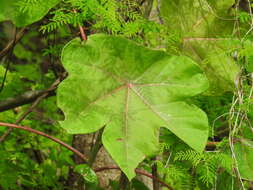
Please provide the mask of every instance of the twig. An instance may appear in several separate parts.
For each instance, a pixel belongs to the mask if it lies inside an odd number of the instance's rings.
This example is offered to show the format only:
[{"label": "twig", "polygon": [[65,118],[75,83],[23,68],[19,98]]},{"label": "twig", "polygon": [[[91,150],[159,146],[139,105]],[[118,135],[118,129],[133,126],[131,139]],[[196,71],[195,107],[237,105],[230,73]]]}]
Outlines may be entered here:
[{"label": "twig", "polygon": [[[63,79],[65,77],[57,79],[54,83],[53,83],[51,87],[44,91],[44,94],[43,94],[36,99],[35,101],[27,111],[23,113],[20,117],[15,123],[15,124],[19,124],[23,119],[25,119],[26,116],[33,111],[33,110],[40,102],[42,100],[46,97],[48,96],[51,91],[56,89],[59,84]],[[9,128],[0,138],[0,143],[4,141],[9,134],[10,134],[13,129],[14,128]]]},{"label": "twig", "polygon": [[14,48],[16,43],[17,33],[17,28],[15,27],[14,37],[13,38],[13,42],[10,47],[8,51],[6,52],[7,58],[6,57],[7,66],[6,66],[3,78],[0,89],[0,94],[3,91],[6,79],[7,79],[7,76],[11,62],[10,61],[11,56],[12,58]]},{"label": "twig", "polygon": [[14,124],[7,123],[1,122],[0,122],[0,126],[5,127],[15,128],[30,132],[31,133],[37,134],[38,135],[43,136],[63,146],[73,152],[73,153],[77,155],[86,162],[88,161],[88,158],[83,154],[76,149],[60,140],[45,133],[31,128],[25,126],[21,126]]},{"label": "twig", "polygon": [[83,41],[86,41],[87,39],[87,37],[84,31],[84,29],[80,24],[78,25],[81,37]]},{"label": "twig", "polygon": [[[173,190],[173,188],[169,186],[169,185],[162,181],[158,178],[155,177],[150,174],[143,171],[139,169],[135,169],[135,172],[140,175],[143,175],[152,179],[154,179],[164,186],[165,188],[166,186],[169,190]],[[94,169],[95,172],[98,173],[96,172],[101,172],[105,170],[111,170],[113,169],[120,170],[120,168],[116,166],[110,166],[108,167],[103,167]]]},{"label": "twig", "polygon": [[97,136],[94,146],[92,146],[90,153],[88,164],[90,166],[92,166],[96,158],[97,154],[102,146],[102,140],[101,142],[104,127],[101,129],[100,129],[97,135]]},{"label": "twig", "polygon": [[[82,40],[85,41],[87,40],[87,36],[86,35],[83,27],[79,24],[78,25],[81,37]],[[76,13],[78,12],[74,9],[73,12]]]},{"label": "twig", "polygon": [[152,9],[153,5],[153,0],[148,0],[147,3],[146,8],[145,6],[144,17],[147,19],[149,19]]},{"label": "twig", "polygon": [[159,184],[157,180],[154,179],[157,178],[158,178],[157,163],[156,164],[157,157],[156,156],[153,158],[152,159],[154,162],[152,168],[152,175],[154,178],[152,180],[153,186],[153,190],[159,190]]},{"label": "twig", "polygon": [[[83,160],[86,162],[88,162],[88,158],[83,154],[76,149],[60,140],[45,133],[31,128],[25,126],[21,126],[14,124],[0,122],[0,126],[4,127],[15,128],[39,135],[47,138],[63,146],[78,156]],[[168,185],[164,182],[148,173],[145,172],[139,169],[135,169],[135,172],[138,174],[143,175],[150,178],[155,180],[162,184],[162,185],[166,187],[170,190],[173,190],[173,188]],[[120,170],[120,168],[116,166],[111,166],[113,167],[105,167],[94,169],[95,173],[100,172],[106,170],[115,169]]]},{"label": "twig", "polygon": [[128,179],[126,175],[125,176],[124,172],[121,171],[121,173],[119,181],[119,190],[127,190],[129,186],[129,184],[130,184]]},{"label": "twig", "polygon": [[10,65],[10,61],[8,59],[7,62],[7,66],[6,66],[3,78],[0,89],[0,94],[3,90],[5,85],[5,83],[7,76]]},{"label": "twig", "polygon": [[39,97],[48,92],[44,90],[36,90],[34,91],[28,91],[16,97],[8,98],[2,101],[0,101],[0,112],[6,111],[7,110],[12,109],[19,106],[30,103],[34,101]]},{"label": "twig", "polygon": [[215,38],[201,37],[187,37],[183,38],[183,43],[190,41],[218,41],[227,40],[231,40],[231,38]]},{"label": "twig", "polygon": [[45,90],[30,91],[23,93],[25,94],[20,95],[17,97],[13,98],[9,98],[5,100],[0,102],[0,112],[10,109],[26,104],[30,103],[34,101],[41,96],[45,94],[50,95],[50,91],[51,92],[56,89],[57,85],[64,79],[57,79],[50,88],[49,88]]},{"label": "twig", "polygon": [[0,59],[1,59],[6,55],[7,55],[10,50],[11,50],[14,45],[18,43],[21,38],[22,38],[25,33],[27,28],[22,28],[17,34],[15,39],[11,40],[6,46],[0,53]]},{"label": "twig", "polygon": [[215,146],[221,142],[210,141],[209,143],[208,141],[206,146],[211,146],[211,147]]}]

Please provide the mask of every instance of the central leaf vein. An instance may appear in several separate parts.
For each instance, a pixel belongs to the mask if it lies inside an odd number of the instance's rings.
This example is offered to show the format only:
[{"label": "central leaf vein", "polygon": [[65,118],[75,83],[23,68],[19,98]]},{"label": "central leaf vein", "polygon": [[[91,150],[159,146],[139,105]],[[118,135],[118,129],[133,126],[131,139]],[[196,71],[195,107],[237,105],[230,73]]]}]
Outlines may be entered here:
[{"label": "central leaf vein", "polygon": [[124,121],[124,126],[125,126],[123,130],[124,138],[124,142],[123,140],[125,147],[125,157],[127,161],[126,163],[128,163],[128,152],[127,154],[128,148],[128,142],[127,144],[128,140],[128,119],[129,105],[130,93],[130,89],[129,85],[125,85],[127,86],[126,95],[125,106],[124,119],[125,123]]},{"label": "central leaf vein", "polygon": [[134,86],[144,87],[149,86],[179,86],[184,87],[189,85],[174,84],[164,83],[149,83],[147,84],[134,84]]}]

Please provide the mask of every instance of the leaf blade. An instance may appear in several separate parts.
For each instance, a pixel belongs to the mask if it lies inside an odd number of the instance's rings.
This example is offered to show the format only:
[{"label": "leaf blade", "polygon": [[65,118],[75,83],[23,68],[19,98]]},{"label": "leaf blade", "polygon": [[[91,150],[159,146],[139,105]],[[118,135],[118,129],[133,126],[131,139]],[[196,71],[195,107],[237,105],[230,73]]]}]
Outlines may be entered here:
[{"label": "leaf blade", "polygon": [[[113,37],[99,34],[90,36],[89,40],[84,45],[78,40],[73,40],[63,49],[62,60],[65,67],[69,73],[69,77],[60,85],[57,94],[59,107],[62,108],[65,114],[65,121],[61,122],[62,127],[73,133],[88,133],[93,132],[106,125],[102,138],[102,142],[107,150],[125,174],[131,179],[135,176],[134,170],[143,159],[147,156],[154,155],[158,150],[158,144],[159,128],[163,126],[170,130],[192,147],[198,151],[202,151],[206,142],[208,134],[208,123],[207,118],[203,112],[194,106],[181,102],[186,98],[191,97],[205,90],[208,86],[208,82],[203,73],[194,62],[187,58],[181,57],[171,56],[162,51],[152,50],[138,45],[130,41],[120,37]],[[168,114],[172,115],[174,119],[169,118]],[[194,122],[194,120],[200,120],[200,122]],[[184,130],[188,130],[184,136]],[[195,133],[199,134],[197,139]]]}]

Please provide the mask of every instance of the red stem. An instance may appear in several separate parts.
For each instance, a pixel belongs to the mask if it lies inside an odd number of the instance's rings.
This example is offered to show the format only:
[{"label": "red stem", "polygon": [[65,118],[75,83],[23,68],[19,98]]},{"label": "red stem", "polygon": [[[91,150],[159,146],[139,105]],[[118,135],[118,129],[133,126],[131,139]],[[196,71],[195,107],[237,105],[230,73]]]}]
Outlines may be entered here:
[{"label": "red stem", "polygon": [[[17,124],[12,124],[8,123],[0,122],[0,126],[5,127],[15,128],[30,132],[38,135],[43,136],[63,146],[71,151],[77,155],[86,162],[88,162],[88,158],[83,154],[76,149],[67,144],[60,140],[45,133],[28,127],[16,125]],[[157,181],[170,190],[173,190],[173,188],[168,185],[164,182],[148,173],[145,172],[139,169],[135,169],[135,172],[138,174],[143,175]],[[106,170],[115,169],[120,170],[120,168],[115,166],[110,166],[112,167],[105,167],[94,169],[95,172],[100,172],[104,170]]]},{"label": "red stem", "polygon": [[85,33],[84,28],[80,25],[78,25],[79,27],[80,34],[83,41],[86,41],[87,39],[87,37]]},{"label": "red stem", "polygon": [[[85,41],[87,40],[87,36],[86,35],[83,27],[79,24],[80,25],[78,25],[81,37],[82,40]],[[77,12],[74,8],[73,11],[74,13],[78,13]]]},{"label": "red stem", "polygon": [[8,123],[0,122],[0,126],[6,127],[15,128],[23,130],[40,135],[52,140],[53,141],[65,147],[77,155],[86,162],[88,162],[88,158],[83,154],[76,149],[67,144],[60,140],[47,134],[42,132],[28,127],[16,125],[17,124],[12,124]]},{"label": "red stem", "polygon": [[[143,171],[139,169],[135,169],[135,172],[138,174],[143,175],[150,178],[155,180],[161,184],[166,187],[170,190],[173,190],[173,188],[169,186],[169,185],[162,181],[158,178],[155,177],[150,174]],[[120,170],[120,168],[116,166],[110,166],[106,167],[103,167],[94,169],[94,170],[96,173],[99,172],[106,170],[111,170],[113,169]]]},{"label": "red stem", "polygon": [[209,142],[207,142],[207,146],[215,146],[221,142],[216,142],[212,141],[214,142],[211,141]]}]

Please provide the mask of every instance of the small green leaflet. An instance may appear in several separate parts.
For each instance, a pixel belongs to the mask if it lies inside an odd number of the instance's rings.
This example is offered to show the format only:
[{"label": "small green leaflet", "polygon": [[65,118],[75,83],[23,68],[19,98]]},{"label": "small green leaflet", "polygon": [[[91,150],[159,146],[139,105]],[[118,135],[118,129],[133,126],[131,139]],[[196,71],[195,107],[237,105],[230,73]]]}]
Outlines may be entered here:
[{"label": "small green leaflet", "polygon": [[79,173],[86,181],[87,182],[91,183],[98,184],[98,180],[95,172],[86,164],[79,164],[81,165],[77,165],[74,170],[74,171]]},{"label": "small green leaflet", "polygon": [[60,2],[60,0],[0,0],[0,21],[11,20],[17,27],[21,27],[26,26],[35,22],[41,19],[47,14],[49,10]]},{"label": "small green leaflet", "polygon": [[186,143],[197,151],[201,151],[204,149],[208,135],[208,121],[205,113],[195,106],[185,103],[184,100],[200,93],[208,88],[208,82],[202,71],[191,59],[181,56],[171,56],[162,51],[148,49],[124,38],[111,36],[100,34],[89,36],[87,43],[81,43],[79,39],[75,39],[69,42],[62,51],[62,62],[69,74],[68,78],[63,81],[60,85],[57,92],[58,104],[65,114],[65,119],[60,125],[72,134],[89,133],[94,132],[105,126],[102,138],[103,144],[112,157],[130,180],[135,176],[134,170],[143,159],[147,156],[154,155],[158,150],[159,127],[166,127]]},{"label": "small green leaflet", "polygon": [[249,140],[241,138],[241,142],[237,142],[234,146],[234,150],[236,158],[237,166],[238,166],[241,178],[251,181],[253,180],[253,150],[253,142]]}]

